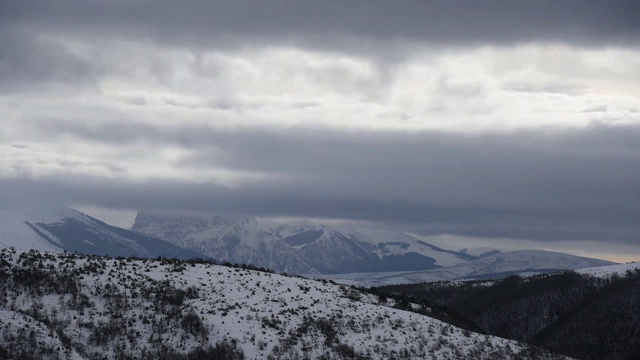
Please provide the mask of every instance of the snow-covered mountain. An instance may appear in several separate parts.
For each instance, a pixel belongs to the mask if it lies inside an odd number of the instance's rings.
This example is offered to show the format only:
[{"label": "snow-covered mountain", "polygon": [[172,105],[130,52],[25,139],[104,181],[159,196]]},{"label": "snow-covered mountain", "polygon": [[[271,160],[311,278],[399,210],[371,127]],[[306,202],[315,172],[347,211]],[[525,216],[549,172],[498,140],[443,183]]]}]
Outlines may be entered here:
[{"label": "snow-covered mountain", "polygon": [[32,249],[46,251],[65,251],[100,255],[153,257],[162,256],[172,258],[181,258],[204,257],[199,253],[184,249],[168,242],[112,226],[78,211],[64,206],[56,206],[28,203],[16,203],[10,205],[4,204],[0,212],[0,248],[13,247],[17,249]]},{"label": "snow-covered mountain", "polygon": [[321,226],[279,226],[275,231],[284,238],[287,243],[296,248],[322,273],[379,272],[421,270],[432,269],[465,262],[477,258],[472,256],[458,252],[446,250],[424,242],[404,233],[366,229],[337,229]]},{"label": "snow-covered mountain", "polygon": [[438,269],[417,272],[354,274],[344,274],[322,277],[346,284],[366,286],[373,286],[399,284],[442,281],[481,279],[497,279],[516,274],[522,275],[536,273],[546,273],[564,270],[596,267],[614,264],[608,261],[597,259],[581,257],[569,254],[538,250],[519,250],[501,253]]},{"label": "snow-covered mountain", "polygon": [[370,230],[348,230],[316,225],[308,226],[279,225],[275,226],[260,223],[255,218],[227,215],[164,214],[142,212],[137,215],[132,231],[166,240],[183,247],[203,253],[215,259],[235,263],[245,263],[291,273],[304,274],[322,273],[327,274],[367,272],[410,271],[433,269],[469,261],[477,258],[468,254],[442,249],[402,233]]},{"label": "snow-covered mountain", "polygon": [[184,248],[202,253],[219,261],[228,261],[232,263],[249,264],[289,273],[316,273],[315,268],[306,261],[298,252],[289,245],[269,227],[258,223],[254,218],[241,216],[221,215],[204,216],[198,215],[181,215],[140,212],[136,217],[132,230],[137,233],[162,239]]},{"label": "snow-covered mountain", "polygon": [[12,247],[25,250],[32,249],[46,251],[62,251],[63,247],[61,243],[54,243],[47,240],[36,232],[29,224],[33,222],[32,219],[20,213],[6,210],[0,210],[0,248],[5,248]]},{"label": "snow-covered mountain", "polygon": [[477,257],[478,258],[486,257],[497,254],[503,252],[499,250],[494,248],[488,247],[478,247],[476,248],[464,248],[460,250],[458,250],[462,253]]},{"label": "snow-covered mountain", "polygon": [[516,341],[474,333],[417,313],[393,308],[394,302],[331,283],[211,264],[179,261],[119,259],[59,253],[22,252],[0,249],[0,291],[3,295],[0,305],[0,354],[9,358],[70,359],[245,359],[391,359],[567,359]]}]

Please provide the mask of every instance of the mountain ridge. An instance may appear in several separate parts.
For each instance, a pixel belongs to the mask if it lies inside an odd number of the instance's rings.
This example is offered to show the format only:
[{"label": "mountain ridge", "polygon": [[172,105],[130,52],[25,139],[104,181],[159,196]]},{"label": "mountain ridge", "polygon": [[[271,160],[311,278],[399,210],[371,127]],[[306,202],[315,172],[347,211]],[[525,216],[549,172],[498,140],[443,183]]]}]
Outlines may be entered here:
[{"label": "mountain ridge", "polygon": [[[256,219],[242,216],[211,214],[193,215],[139,212],[132,227],[132,231],[169,241],[175,244],[204,254],[221,261],[247,263],[276,270],[300,274],[333,274],[355,272],[376,272],[422,270],[438,268],[475,259],[474,256],[450,250],[446,250],[417,239],[407,234],[376,230],[360,229],[348,230],[319,225],[278,225],[272,226],[260,223]],[[258,256],[256,250],[263,253],[272,254],[270,258]],[[282,267],[288,262],[288,268]]]},{"label": "mountain ridge", "polygon": [[438,269],[416,272],[358,274],[324,275],[318,277],[336,281],[345,284],[361,286],[375,286],[443,281],[482,279],[498,279],[517,274],[522,275],[540,273],[547,273],[616,264],[609,261],[583,257],[562,253],[540,250],[515,250],[488,256],[464,263]]}]

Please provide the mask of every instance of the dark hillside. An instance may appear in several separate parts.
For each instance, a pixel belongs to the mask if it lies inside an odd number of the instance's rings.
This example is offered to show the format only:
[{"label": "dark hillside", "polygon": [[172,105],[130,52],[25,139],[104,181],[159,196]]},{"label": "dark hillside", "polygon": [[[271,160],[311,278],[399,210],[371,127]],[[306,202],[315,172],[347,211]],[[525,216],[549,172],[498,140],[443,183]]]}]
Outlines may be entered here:
[{"label": "dark hillside", "polygon": [[631,359],[640,349],[640,271],[628,272],[625,276],[605,279],[569,272],[525,278],[513,276],[492,283],[482,282],[445,283],[447,282],[381,287],[376,290],[382,293],[408,296],[419,302],[427,301],[451,308],[475,322],[489,334],[532,343],[580,359]]}]

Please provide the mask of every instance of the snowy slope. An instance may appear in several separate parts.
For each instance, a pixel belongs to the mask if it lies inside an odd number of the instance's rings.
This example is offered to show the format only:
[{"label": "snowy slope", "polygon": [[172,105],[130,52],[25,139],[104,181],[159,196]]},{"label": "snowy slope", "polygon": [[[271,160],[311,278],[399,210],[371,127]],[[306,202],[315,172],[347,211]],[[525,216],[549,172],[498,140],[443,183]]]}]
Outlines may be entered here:
[{"label": "snowy slope", "polygon": [[24,250],[33,249],[47,251],[62,251],[62,244],[56,244],[46,240],[42,236],[38,235],[28,223],[32,220],[24,215],[13,211],[0,210],[0,248],[4,248],[13,247]]},{"label": "snowy slope", "polygon": [[[0,251],[0,273],[5,278],[0,284],[0,291],[6,294],[7,302],[0,302],[0,323],[4,329],[0,335],[0,344],[8,349],[12,343],[6,339],[13,334],[37,328],[36,336],[44,337],[41,342],[54,346],[54,355],[61,355],[65,358],[125,358],[154,359],[161,354],[174,354],[171,358],[179,359],[187,353],[223,341],[242,350],[247,359],[342,358],[385,359],[394,358],[417,359],[565,359],[510,340],[465,331],[434,319],[414,313],[399,310],[380,304],[378,298],[343,286],[300,278],[208,264],[152,260],[112,259],[61,254],[21,253],[5,249]],[[22,275],[39,271],[38,282]],[[26,342],[17,346],[37,346]],[[60,338],[65,344],[59,347]]]},{"label": "snowy slope", "polygon": [[478,258],[485,257],[501,253],[501,251],[497,249],[489,247],[478,247],[476,248],[466,248],[459,250],[462,253],[474,256]]},{"label": "snowy slope", "polygon": [[[320,273],[337,273],[357,271],[369,268],[375,269],[377,267],[379,258],[376,254],[376,247],[370,244],[360,242],[339,232],[332,229],[316,227],[306,229],[292,236],[285,237],[284,240],[290,245],[295,247],[298,252],[302,256]],[[311,240],[304,243],[299,239],[304,239]]]},{"label": "snowy slope", "polygon": [[430,258],[434,260],[434,265],[444,267],[467,262],[476,258],[474,255],[450,250],[443,249],[415,238],[415,237],[403,233],[378,230],[362,229],[358,229],[349,232],[350,235],[356,237],[358,240],[374,244],[378,249],[378,253],[380,257],[392,255],[404,255],[414,253]]},{"label": "snowy slope", "polygon": [[345,274],[325,277],[346,284],[352,284],[370,286],[441,281],[446,281],[468,279],[495,279],[514,274],[523,274],[553,272],[563,270],[601,266],[614,264],[612,262],[596,259],[580,257],[568,254],[538,250],[520,250],[502,253],[439,269],[417,272],[407,272],[387,274],[383,273],[373,274]]},{"label": "snowy slope", "polygon": [[18,249],[33,249],[47,251],[62,251],[64,247],[60,239],[50,233],[45,229],[38,226],[35,224],[52,224],[59,223],[64,219],[75,219],[80,218],[83,214],[67,207],[29,201],[22,199],[13,199],[13,201],[4,202],[0,204],[0,247],[14,247]]},{"label": "snowy slope", "polygon": [[0,247],[14,247],[18,249],[31,249],[49,251],[67,251],[101,255],[155,257],[159,256],[185,258],[203,257],[202,254],[184,249],[165,241],[145,236],[112,226],[68,207],[48,204],[39,204],[31,202],[16,202],[9,204],[4,204],[0,212]]},{"label": "snowy slope", "polygon": [[[46,324],[20,312],[7,309],[0,309],[0,329],[4,329],[0,334],[0,344],[4,347],[19,346],[23,346],[27,349],[32,345],[23,344],[26,342],[34,343],[39,343],[39,346],[47,350],[53,354],[62,353],[57,349],[65,349],[64,345],[59,335],[51,330]],[[67,360],[80,360],[84,358],[73,348],[67,353],[62,352]],[[23,354],[16,354],[18,358],[28,359],[33,357],[33,352],[25,351]]]},{"label": "snowy slope", "polygon": [[631,262],[633,263],[617,264],[604,266],[585,268],[580,269],[575,272],[583,274],[606,278],[615,275],[624,276],[627,271],[640,271],[640,262]]}]

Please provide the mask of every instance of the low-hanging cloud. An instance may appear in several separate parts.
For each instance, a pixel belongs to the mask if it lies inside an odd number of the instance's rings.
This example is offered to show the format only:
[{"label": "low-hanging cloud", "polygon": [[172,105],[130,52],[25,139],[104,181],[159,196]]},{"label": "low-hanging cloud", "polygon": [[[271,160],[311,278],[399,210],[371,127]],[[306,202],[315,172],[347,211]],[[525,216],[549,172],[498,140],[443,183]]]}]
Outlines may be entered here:
[{"label": "low-hanging cloud", "polygon": [[[256,176],[241,177],[224,184],[211,181],[150,177],[143,181],[128,177],[126,163],[117,179],[86,173],[72,177],[55,174],[24,182],[47,193],[63,194],[67,203],[82,202],[117,208],[171,208],[179,210],[226,211],[263,216],[346,219],[393,224],[424,233],[455,233],[463,235],[498,236],[545,239],[599,239],[603,237],[628,242],[636,240],[640,232],[636,221],[640,213],[640,165],[639,150],[640,127],[594,125],[588,128],[549,132],[531,130],[500,134],[469,135],[430,131],[422,132],[339,131],[320,128],[273,129],[269,128],[236,129],[203,127],[184,128],[179,132],[137,124],[95,127],[63,124],[49,132],[64,132],[78,141],[118,145],[142,142],[153,152],[169,145],[190,150],[187,156],[170,166],[179,171],[215,169]],[[6,179],[15,187],[19,181]]]}]

